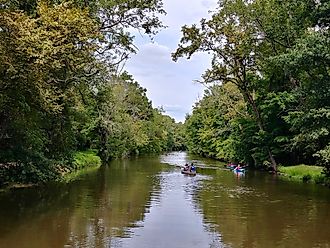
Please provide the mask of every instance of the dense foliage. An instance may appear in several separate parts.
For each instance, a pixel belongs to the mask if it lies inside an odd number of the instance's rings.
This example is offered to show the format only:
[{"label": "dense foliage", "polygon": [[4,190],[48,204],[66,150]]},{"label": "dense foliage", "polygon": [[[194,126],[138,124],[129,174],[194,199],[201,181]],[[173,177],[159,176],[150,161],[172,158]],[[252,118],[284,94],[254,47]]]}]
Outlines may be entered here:
[{"label": "dense foliage", "polygon": [[191,151],[229,161],[243,162],[256,166],[269,166],[276,171],[278,162],[285,165],[296,164],[318,164],[324,166],[329,174],[330,122],[330,47],[329,15],[330,7],[328,1],[298,0],[281,1],[265,0],[246,1],[242,0],[225,0],[219,2],[219,6],[210,19],[202,19],[199,25],[186,26],[182,28],[183,36],[177,50],[173,55],[174,60],[184,56],[190,57],[196,52],[206,52],[213,55],[211,67],[203,75],[203,82],[213,84],[202,100],[196,105],[192,114],[187,119],[186,123],[188,146]]},{"label": "dense foliage", "polygon": [[131,53],[135,51],[133,37],[127,30],[137,29],[151,35],[155,33],[162,26],[156,14],[164,13],[161,0],[150,1],[136,0],[125,1],[119,0],[92,1],[40,0],[15,1],[11,0],[0,0],[0,184],[12,180],[27,182],[47,181],[58,177],[65,166],[72,166],[74,152],[81,150],[96,149],[104,161],[115,158],[143,152],[160,152],[181,147],[180,141],[175,134],[175,129],[180,128],[173,119],[163,115],[159,110],[153,108],[143,89],[128,74],[117,75],[117,67]]}]

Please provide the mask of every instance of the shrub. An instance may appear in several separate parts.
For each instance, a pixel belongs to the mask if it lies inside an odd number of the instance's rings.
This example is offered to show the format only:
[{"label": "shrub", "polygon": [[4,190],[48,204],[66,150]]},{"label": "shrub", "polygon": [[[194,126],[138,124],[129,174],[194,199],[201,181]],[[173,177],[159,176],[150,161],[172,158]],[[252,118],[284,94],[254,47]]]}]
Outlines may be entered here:
[{"label": "shrub", "polygon": [[101,161],[100,157],[96,155],[96,151],[92,150],[86,150],[88,151],[84,151],[76,152],[74,155],[74,163],[73,161],[74,169],[77,170],[82,169],[86,167],[92,167],[99,166],[101,165]]},{"label": "shrub", "polygon": [[279,171],[290,178],[296,179],[297,180],[301,180],[304,182],[310,182],[312,181],[316,183],[324,184],[325,180],[325,176],[322,173],[323,168],[319,166],[299,165],[295,166],[293,166],[283,167],[284,166],[279,167]]},{"label": "shrub", "polygon": [[307,175],[303,175],[302,178],[303,182],[309,182],[312,178],[312,176],[308,174]]}]

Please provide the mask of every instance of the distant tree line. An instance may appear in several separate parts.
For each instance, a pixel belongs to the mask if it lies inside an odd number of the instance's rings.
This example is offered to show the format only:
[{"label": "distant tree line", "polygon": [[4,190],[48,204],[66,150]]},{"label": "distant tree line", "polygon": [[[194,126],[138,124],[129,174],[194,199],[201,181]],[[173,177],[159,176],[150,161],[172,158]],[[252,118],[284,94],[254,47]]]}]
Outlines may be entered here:
[{"label": "distant tree line", "polygon": [[325,172],[330,174],[330,31],[330,8],[329,1],[299,0],[278,1],[266,0],[245,1],[241,0],[219,0],[219,5],[209,20],[203,18],[199,24],[182,27],[183,36],[176,51],[172,56],[174,60],[184,56],[188,58],[199,51],[212,54],[212,62],[210,68],[204,73],[202,83],[209,84],[209,88],[206,92],[204,98],[195,105],[193,113],[186,118],[186,128],[187,146],[192,152],[229,161],[243,162],[256,167],[266,166],[276,170],[278,165],[311,164],[318,164],[325,167]]},{"label": "distant tree line", "polygon": [[57,178],[64,166],[71,166],[75,152],[94,149],[104,161],[141,153],[156,153],[184,148],[181,138],[177,136],[178,130],[182,129],[182,124],[176,124],[174,120],[152,106],[146,95],[146,91],[127,73],[117,73],[119,67],[129,54],[136,51],[132,35],[126,30],[133,29],[152,35],[163,26],[156,15],[165,13],[161,1],[123,0],[88,1],[78,0],[69,1],[63,0],[0,0],[0,184],[12,180],[27,182],[47,181]]}]

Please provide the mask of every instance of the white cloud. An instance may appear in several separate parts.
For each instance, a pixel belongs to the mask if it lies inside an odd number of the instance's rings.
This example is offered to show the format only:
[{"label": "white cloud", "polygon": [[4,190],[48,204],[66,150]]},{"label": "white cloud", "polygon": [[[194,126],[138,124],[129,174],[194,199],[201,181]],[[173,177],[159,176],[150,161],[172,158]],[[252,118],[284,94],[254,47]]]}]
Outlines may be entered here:
[{"label": "white cloud", "polygon": [[208,0],[204,0],[201,2],[202,6],[203,6],[209,10],[214,9],[216,7],[217,1]]},{"label": "white cloud", "polygon": [[131,59],[127,63],[126,68],[142,86],[147,89],[147,96],[153,103],[154,107],[163,106],[166,112],[178,121],[184,121],[186,113],[190,112],[194,103],[203,96],[204,87],[192,81],[199,79],[201,75],[208,67],[210,63],[210,57],[205,54],[196,54],[190,60],[182,59],[175,63],[171,59],[171,53],[174,52],[181,37],[180,31],[182,26],[186,24],[190,25],[194,23],[198,23],[200,19],[210,16],[207,11],[215,7],[217,0],[164,0],[164,7],[168,14],[163,18],[164,24],[169,27],[165,30],[161,31],[155,38],[154,44],[147,38],[140,35],[136,35],[136,43],[139,49],[136,55],[132,55]]},{"label": "white cloud", "polygon": [[[144,73],[148,73],[148,74],[156,68],[171,63],[171,59],[169,55],[171,53],[170,48],[164,45],[161,45],[157,43],[153,43],[149,42],[150,43],[143,44],[140,48],[136,55],[132,55],[130,61],[128,62],[131,68],[135,68],[139,70],[139,72]],[[162,69],[161,67],[160,70]]]},{"label": "white cloud", "polygon": [[200,19],[208,16],[208,11],[216,6],[217,1],[213,0],[164,0],[164,7],[168,14],[163,18],[164,23],[171,28],[179,28],[184,25],[199,22]]},{"label": "white cloud", "polygon": [[157,42],[153,42],[152,44],[151,42],[146,44],[140,49],[140,51],[141,53],[153,60],[164,60],[168,61],[169,60],[169,56],[168,56],[171,51],[170,50],[167,46],[158,44]]}]

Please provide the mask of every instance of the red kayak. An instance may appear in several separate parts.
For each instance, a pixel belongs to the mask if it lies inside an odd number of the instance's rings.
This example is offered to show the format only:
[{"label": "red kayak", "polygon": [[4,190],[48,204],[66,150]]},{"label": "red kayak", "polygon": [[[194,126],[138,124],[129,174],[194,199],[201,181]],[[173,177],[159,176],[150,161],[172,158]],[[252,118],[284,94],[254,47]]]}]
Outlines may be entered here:
[{"label": "red kayak", "polygon": [[196,171],[190,171],[182,169],[181,172],[182,174],[191,175],[193,176],[196,175]]}]

